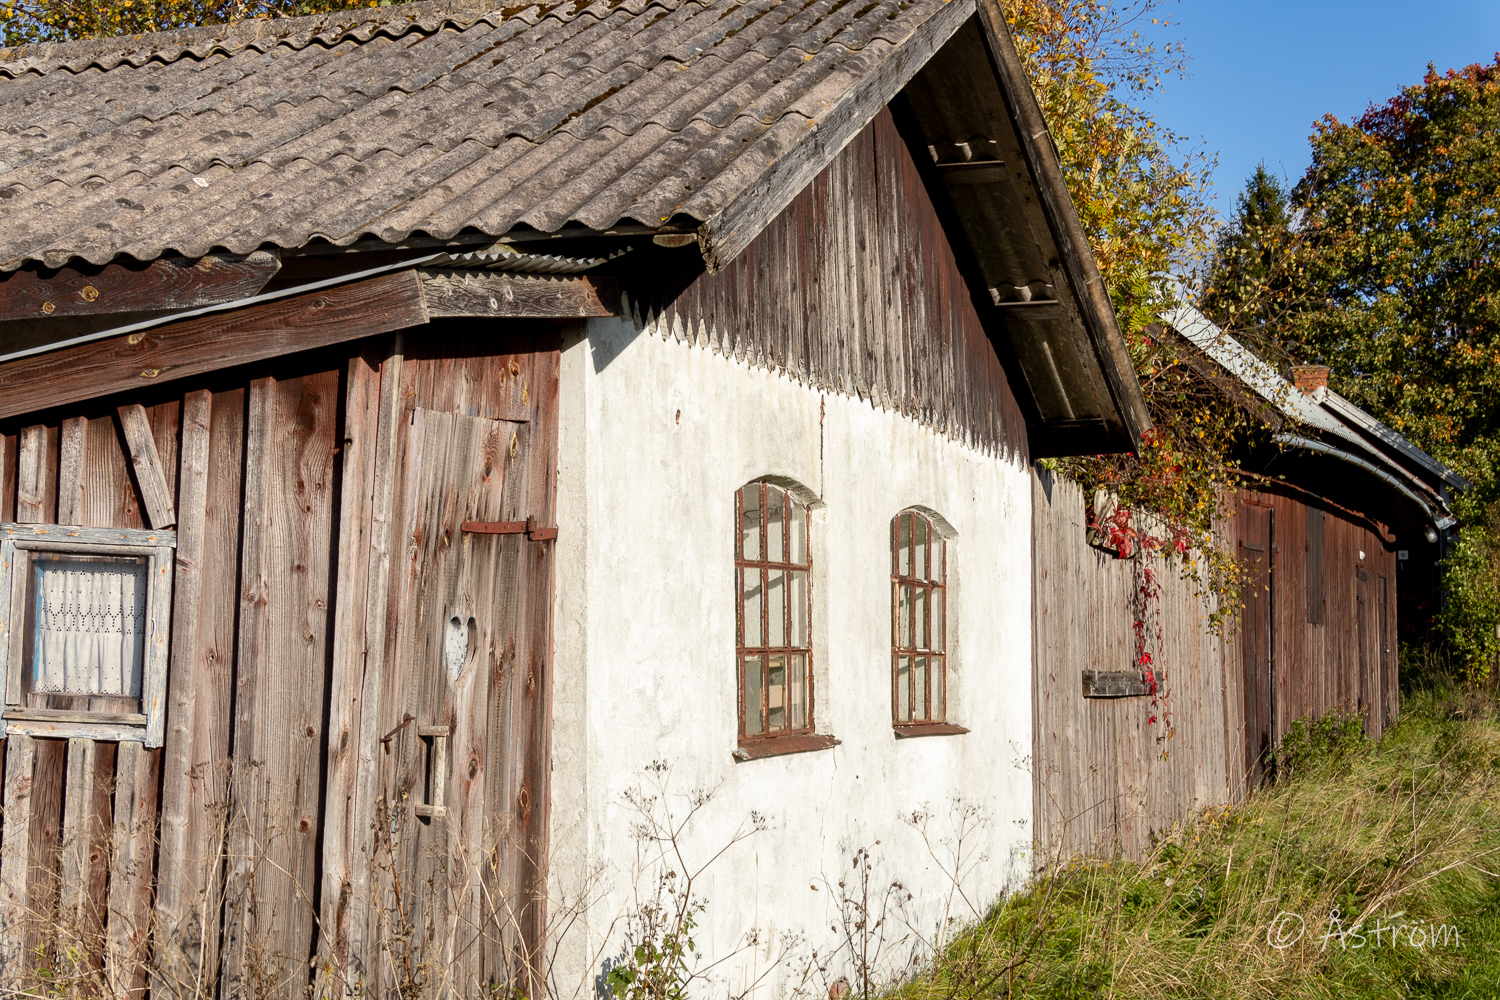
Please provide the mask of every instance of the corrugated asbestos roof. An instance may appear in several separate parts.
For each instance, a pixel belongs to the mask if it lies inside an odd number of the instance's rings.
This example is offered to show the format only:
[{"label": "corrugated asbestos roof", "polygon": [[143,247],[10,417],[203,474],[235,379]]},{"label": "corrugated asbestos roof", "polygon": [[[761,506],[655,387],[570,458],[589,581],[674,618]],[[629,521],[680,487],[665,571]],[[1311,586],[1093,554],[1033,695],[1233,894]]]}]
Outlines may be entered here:
[{"label": "corrugated asbestos roof", "polygon": [[0,271],[34,260],[56,268],[77,257],[97,265],[123,254],[146,261],[171,252],[194,258],[217,249],[243,254],[266,244],[293,249],[320,238],[342,246],[370,236],[393,244],[420,233],[446,240],[467,229],[498,237],[523,226],[550,233],[572,224],[598,230],[631,223],[654,227],[686,217],[709,228],[737,198],[753,192],[777,163],[871,76],[923,36],[950,34],[974,9],[972,0],[625,0],[510,6],[489,0],[460,4],[436,0],[348,14],[243,23],[174,33],[0,49]]},{"label": "corrugated asbestos roof", "polygon": [[[1440,529],[1454,524],[1439,484],[1467,490],[1469,482],[1351,402],[1324,386],[1308,394],[1295,387],[1264,361],[1197,310],[1187,305],[1164,312],[1161,320],[1248,387],[1302,427],[1318,432],[1341,447],[1329,449],[1340,456],[1354,451],[1378,467],[1373,470],[1429,511]],[[1283,432],[1275,436],[1278,442],[1299,446],[1307,443],[1307,439]]]}]

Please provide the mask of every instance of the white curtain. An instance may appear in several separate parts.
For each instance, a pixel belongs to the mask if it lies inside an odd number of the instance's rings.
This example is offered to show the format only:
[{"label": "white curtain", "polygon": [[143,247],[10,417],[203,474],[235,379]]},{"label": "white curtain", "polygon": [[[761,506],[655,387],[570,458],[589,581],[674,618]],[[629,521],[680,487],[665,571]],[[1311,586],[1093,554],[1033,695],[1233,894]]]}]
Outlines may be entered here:
[{"label": "white curtain", "polygon": [[37,561],[37,638],[31,690],[46,693],[140,697],[143,664],[147,585],[146,568],[143,560],[92,560],[42,559]]}]

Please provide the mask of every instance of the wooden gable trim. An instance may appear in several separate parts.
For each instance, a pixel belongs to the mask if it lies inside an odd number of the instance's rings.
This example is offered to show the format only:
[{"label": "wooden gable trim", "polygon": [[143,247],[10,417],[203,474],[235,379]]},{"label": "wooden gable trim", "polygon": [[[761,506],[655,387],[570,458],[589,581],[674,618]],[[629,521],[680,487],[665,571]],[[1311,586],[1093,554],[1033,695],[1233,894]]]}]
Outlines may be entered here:
[{"label": "wooden gable trim", "polygon": [[413,271],[403,271],[225,312],[216,313],[11,361],[0,367],[0,419],[178,378],[428,323],[419,277]]},{"label": "wooden gable trim", "polygon": [[1121,419],[1134,445],[1153,424],[1110,300],[1062,174],[1060,160],[1008,27],[999,0],[977,0],[978,19],[996,68],[1001,90],[1062,264],[1082,308],[1082,319]]},{"label": "wooden gable trim", "polygon": [[620,300],[617,284],[613,278],[584,276],[570,277],[526,276],[478,270],[432,268],[420,271],[424,296],[430,317],[569,318],[606,317],[620,315]]},{"label": "wooden gable trim", "polygon": [[408,269],[229,309],[173,322],[163,317],[159,325],[0,362],[0,419],[135,388],[428,323],[433,318],[507,318],[562,319],[617,316],[620,312],[620,294],[614,278],[587,276],[534,276],[452,269]]},{"label": "wooden gable trim", "polygon": [[281,267],[279,254],[269,251],[259,251],[242,255],[209,255],[197,260],[168,256],[143,265],[115,263],[95,268],[62,268],[54,271],[25,269],[0,276],[0,321],[53,319],[68,316],[185,309],[236,301],[258,294]]},{"label": "wooden gable trim", "polygon": [[[897,46],[877,72],[867,73],[857,84],[809,123],[804,138],[794,143],[765,172],[730,203],[704,222],[698,233],[703,256],[710,272],[716,272],[746,248],[832,161],[871,122],[974,13],[974,0],[952,0]],[[760,170],[760,163],[746,164],[741,169]]]}]

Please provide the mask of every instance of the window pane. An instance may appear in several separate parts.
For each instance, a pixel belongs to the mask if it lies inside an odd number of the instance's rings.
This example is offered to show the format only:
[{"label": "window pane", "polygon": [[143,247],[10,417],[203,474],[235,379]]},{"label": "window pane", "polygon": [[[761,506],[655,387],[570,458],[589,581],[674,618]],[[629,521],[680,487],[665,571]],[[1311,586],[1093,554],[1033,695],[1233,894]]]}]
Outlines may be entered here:
[{"label": "window pane", "polygon": [[926,703],[926,691],[927,657],[916,657],[913,672],[913,704],[912,719],[917,720],[923,720],[927,718]]},{"label": "window pane", "polygon": [[926,599],[928,592],[925,588],[917,587],[913,589],[913,641],[912,645],[916,648],[923,649],[927,648],[927,630],[926,621],[927,603]]},{"label": "window pane", "polygon": [[910,657],[904,656],[897,656],[896,685],[896,717],[898,722],[905,722],[910,721],[911,705],[910,701],[911,665]]},{"label": "window pane", "polygon": [[767,646],[773,648],[786,646],[786,600],[787,590],[785,570],[769,570],[767,592]]},{"label": "window pane", "polygon": [[808,680],[807,654],[794,654],[789,657],[790,711],[790,728],[794,730],[806,728],[808,724],[807,700]]},{"label": "window pane", "polygon": [[790,536],[791,562],[798,565],[808,565],[807,550],[808,517],[807,508],[793,499],[791,505],[792,515]]},{"label": "window pane", "polygon": [[913,576],[917,579],[925,579],[926,569],[927,523],[922,517],[913,516],[914,527],[913,548]]},{"label": "window pane", "polygon": [[784,491],[777,487],[767,485],[766,490],[766,560],[772,562],[786,562],[784,546]]},{"label": "window pane", "polygon": [[791,624],[791,631],[787,641],[789,646],[799,648],[808,648],[810,644],[808,637],[808,574],[804,571],[794,571],[789,574],[790,581],[789,590],[789,608]]},{"label": "window pane", "polygon": [[779,732],[787,730],[787,681],[786,658],[783,654],[769,657],[769,665],[767,691],[767,732]]},{"label": "window pane", "polygon": [[934,589],[930,596],[930,620],[932,633],[929,648],[935,651],[942,651],[944,647],[944,591],[940,589]]},{"label": "window pane", "polygon": [[759,656],[746,656],[743,661],[744,731],[746,735],[759,735],[765,731],[763,708],[763,658]]},{"label": "window pane", "polygon": [[946,718],[945,703],[945,658],[933,656],[930,660],[931,682],[931,703],[930,717],[935,721],[941,721]]},{"label": "window pane", "polygon": [[58,557],[39,554],[34,561],[33,591],[36,627],[30,683],[32,691],[51,694],[139,698],[141,693],[146,621],[147,567],[145,558]]},{"label": "window pane", "polygon": [[900,577],[908,577],[910,573],[911,513],[901,513],[897,519],[897,532],[896,549],[897,553],[896,574]]},{"label": "window pane", "polygon": [[908,585],[898,585],[897,590],[898,595],[897,634],[897,648],[911,648],[911,594],[912,588]]},{"label": "window pane", "polygon": [[741,619],[743,634],[741,646],[746,647],[764,646],[762,628],[762,570],[752,568],[741,570],[741,582],[742,610]]},{"label": "window pane", "polygon": [[741,488],[742,505],[740,531],[742,545],[741,558],[748,560],[757,560],[761,558],[760,549],[760,484],[751,484]]},{"label": "window pane", "polygon": [[944,583],[946,576],[946,541],[934,531],[932,535],[932,558],[933,562],[932,571],[932,577],[935,582]]}]

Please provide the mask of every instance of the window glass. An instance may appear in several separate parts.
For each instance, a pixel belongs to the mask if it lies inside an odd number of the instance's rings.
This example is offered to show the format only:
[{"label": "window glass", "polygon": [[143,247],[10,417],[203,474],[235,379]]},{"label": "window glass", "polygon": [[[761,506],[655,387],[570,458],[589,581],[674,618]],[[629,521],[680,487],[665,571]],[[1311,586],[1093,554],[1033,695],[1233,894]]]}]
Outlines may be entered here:
[{"label": "window glass", "polygon": [[893,521],[892,627],[893,717],[897,726],[945,721],[946,706],[946,649],[946,597],[947,543],[929,519],[917,511],[903,511]]},{"label": "window glass", "polygon": [[746,739],[812,730],[811,619],[809,520],[807,507],[780,486],[754,482],[738,490],[736,501],[739,518],[737,541],[738,621],[737,665],[741,703],[740,736]]},{"label": "window glass", "polygon": [[139,700],[144,662],[147,588],[147,570],[145,558],[96,558],[43,554],[33,561],[32,593],[35,622],[30,689],[36,693],[76,696],[104,696]]},{"label": "window glass", "polygon": [[98,741],[133,741],[157,748],[164,742],[171,571],[176,535],[170,530],[70,527],[65,534],[45,525],[0,523],[0,678],[6,678],[0,704],[0,726],[5,734],[31,734],[42,726],[49,735],[64,738],[77,734]]}]

